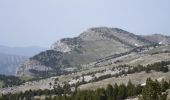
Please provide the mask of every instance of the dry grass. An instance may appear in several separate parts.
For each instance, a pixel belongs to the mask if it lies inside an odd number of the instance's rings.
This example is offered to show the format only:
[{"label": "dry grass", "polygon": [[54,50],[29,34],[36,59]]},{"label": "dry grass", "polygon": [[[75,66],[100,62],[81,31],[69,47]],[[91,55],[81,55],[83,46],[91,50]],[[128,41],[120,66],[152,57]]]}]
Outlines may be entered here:
[{"label": "dry grass", "polygon": [[146,79],[150,77],[151,78],[155,80],[155,79],[164,78],[167,80],[169,80],[170,78],[170,72],[166,73],[158,72],[153,72],[149,73],[141,72],[142,73],[129,74],[126,76],[124,76],[116,78],[115,77],[106,79],[98,82],[89,83],[84,85],[82,85],[78,88],[81,89],[92,89],[103,88],[107,88],[105,87],[109,84],[114,85],[115,83],[120,84],[122,83],[127,84],[128,81],[131,80],[133,84],[140,84],[145,83]]}]

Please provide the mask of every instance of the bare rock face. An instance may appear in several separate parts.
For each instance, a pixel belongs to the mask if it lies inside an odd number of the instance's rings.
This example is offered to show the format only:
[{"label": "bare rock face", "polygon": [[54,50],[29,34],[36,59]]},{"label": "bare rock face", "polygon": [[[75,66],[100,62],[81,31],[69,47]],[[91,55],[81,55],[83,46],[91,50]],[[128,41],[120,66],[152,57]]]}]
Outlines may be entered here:
[{"label": "bare rock face", "polygon": [[30,73],[30,70],[41,71],[48,71],[52,69],[50,67],[46,67],[46,66],[40,64],[38,61],[34,60],[27,60],[27,61],[19,66],[16,72],[16,75],[19,76],[24,76],[26,73],[27,76],[29,76],[27,75],[32,76],[32,73]]},{"label": "bare rock face", "polygon": [[61,42],[61,40],[58,41],[51,46],[51,49],[54,50],[62,52],[70,52],[72,48],[70,47],[65,43]]},{"label": "bare rock face", "polygon": [[74,49],[79,47],[82,40],[78,37],[74,37],[76,38],[64,38],[58,41],[51,46],[51,49],[54,50],[61,52],[65,52],[63,53],[69,52],[73,50],[74,50]]}]

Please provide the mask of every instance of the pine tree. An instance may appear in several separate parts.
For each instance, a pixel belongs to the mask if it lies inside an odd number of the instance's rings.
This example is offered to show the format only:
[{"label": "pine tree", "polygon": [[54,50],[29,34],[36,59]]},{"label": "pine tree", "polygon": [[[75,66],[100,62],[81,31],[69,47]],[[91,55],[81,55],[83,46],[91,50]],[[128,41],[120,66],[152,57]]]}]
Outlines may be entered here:
[{"label": "pine tree", "polygon": [[114,97],[113,92],[114,92],[113,89],[112,85],[109,84],[106,89],[106,94],[108,98],[108,100],[113,100]]},{"label": "pine tree", "polygon": [[141,94],[142,92],[142,86],[141,85],[137,85],[135,89],[135,95]]},{"label": "pine tree", "polygon": [[0,96],[0,100],[4,100],[2,96]]},{"label": "pine tree", "polygon": [[170,89],[170,79],[169,81],[169,85],[168,89]]},{"label": "pine tree", "polygon": [[131,81],[130,79],[127,85],[127,96],[131,96],[135,95],[135,87],[131,82]]},{"label": "pine tree", "polygon": [[117,100],[118,93],[119,89],[118,91],[118,86],[116,82],[114,86],[113,96],[113,100]]},{"label": "pine tree", "polygon": [[142,93],[142,100],[164,100],[165,97],[166,99],[166,95],[163,95],[161,92],[161,87],[158,81],[156,80],[157,81],[152,81],[149,77],[146,82],[146,86],[143,88]]},{"label": "pine tree", "polygon": [[162,80],[161,83],[161,88],[162,92],[165,92],[169,87],[168,81],[167,83],[165,80]]},{"label": "pine tree", "polygon": [[97,95],[96,96],[96,100],[107,100],[107,97],[104,89],[102,87],[101,89],[97,89],[96,91]]},{"label": "pine tree", "polygon": [[123,100],[127,97],[127,93],[126,86],[123,84],[121,84],[118,89],[118,95],[117,99],[119,100]]}]

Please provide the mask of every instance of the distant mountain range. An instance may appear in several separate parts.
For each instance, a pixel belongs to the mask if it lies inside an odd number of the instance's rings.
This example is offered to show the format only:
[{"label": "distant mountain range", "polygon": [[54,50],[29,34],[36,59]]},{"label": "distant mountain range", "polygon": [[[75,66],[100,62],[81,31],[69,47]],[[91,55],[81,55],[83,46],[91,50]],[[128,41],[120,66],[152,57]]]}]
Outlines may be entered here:
[{"label": "distant mountain range", "polygon": [[17,55],[30,57],[42,51],[47,50],[47,48],[40,47],[36,46],[24,47],[14,47],[4,46],[0,45],[0,53],[7,54]]},{"label": "distant mountain range", "polygon": [[36,54],[41,52],[42,51],[46,50],[46,48],[38,47],[35,46],[31,47],[12,47],[4,46],[0,46],[0,74],[11,75],[15,75],[16,71],[17,67],[18,69],[19,64],[23,63],[26,60],[30,57]]},{"label": "distant mountain range", "polygon": [[13,55],[4,54],[0,53],[0,74],[11,75],[15,75],[16,71],[17,68],[19,64],[23,63],[27,58],[28,60],[28,58],[23,56]]},{"label": "distant mountain range", "polygon": [[61,72],[60,70],[62,69],[71,67],[72,68],[81,68],[82,66],[83,65],[88,64],[92,62],[94,62],[98,59],[112,55],[116,54],[120,54],[128,51],[133,49],[137,47],[149,45],[162,44],[167,45],[165,44],[170,44],[170,39],[168,36],[158,35],[152,35],[144,36],[136,35],[134,34],[118,28],[98,27],[94,27],[96,28],[91,28],[87,30],[82,33],[77,37],[73,38],[65,38],[58,41],[52,45],[50,50],[44,51],[32,57],[27,61],[20,66],[17,72],[18,75],[35,75],[35,74],[39,76],[43,71],[53,73]]}]

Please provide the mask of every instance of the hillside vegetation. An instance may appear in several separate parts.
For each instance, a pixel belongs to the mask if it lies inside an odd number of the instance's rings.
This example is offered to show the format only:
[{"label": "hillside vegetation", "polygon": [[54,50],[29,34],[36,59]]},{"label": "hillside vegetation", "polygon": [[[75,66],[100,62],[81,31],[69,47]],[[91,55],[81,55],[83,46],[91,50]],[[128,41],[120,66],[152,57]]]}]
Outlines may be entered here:
[{"label": "hillside vegetation", "polygon": [[[77,37],[73,38],[65,38],[58,41],[51,46],[51,50],[48,50],[40,53],[30,58],[30,62],[34,61],[34,60],[38,62],[42,65],[48,68],[52,68],[52,70],[60,70],[60,71],[66,68],[73,68],[78,70],[82,68],[82,66],[90,63],[102,58],[107,57],[111,55],[116,55],[114,54],[120,55],[119,57],[124,55],[128,55],[125,53],[128,52],[132,50],[137,47],[140,47],[150,45],[157,45],[158,43],[144,38],[143,36],[136,35],[118,28],[97,27],[95,28],[91,28],[87,30],[82,33]],[[21,66],[22,71],[23,70],[25,74],[23,75],[31,75],[28,73],[30,73],[34,72],[39,73],[39,70],[38,70],[34,68],[34,64],[28,64],[30,65],[24,64]],[[51,73],[51,70],[43,70],[46,72],[50,71]],[[41,71],[40,72],[41,73],[45,73]],[[56,75],[57,72],[53,74]],[[24,67],[27,66],[27,68]],[[35,75],[38,76],[38,74]]]}]

